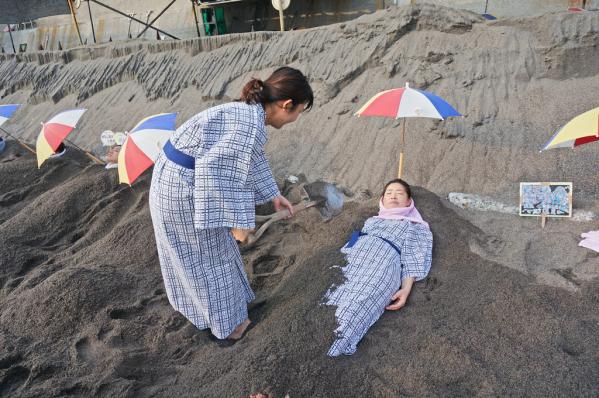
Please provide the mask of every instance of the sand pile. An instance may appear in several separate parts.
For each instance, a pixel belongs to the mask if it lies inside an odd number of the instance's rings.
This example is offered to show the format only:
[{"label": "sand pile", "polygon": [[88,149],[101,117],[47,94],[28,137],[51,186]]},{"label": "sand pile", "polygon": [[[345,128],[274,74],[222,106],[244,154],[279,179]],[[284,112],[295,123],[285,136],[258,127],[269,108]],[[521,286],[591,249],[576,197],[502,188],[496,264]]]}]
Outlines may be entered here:
[{"label": "sand pile", "polygon": [[[118,186],[115,171],[105,171],[74,151],[37,169],[35,159],[11,142],[0,163],[0,396],[245,396],[261,390],[277,397],[334,396],[513,395],[560,396],[599,394],[599,256],[576,246],[579,233],[597,228],[590,223],[550,222],[542,232],[537,221],[498,213],[476,213],[456,208],[442,198],[449,190],[513,199],[519,180],[573,180],[577,203],[596,210],[595,150],[591,144],[578,150],[538,155],[537,151],[556,126],[592,106],[593,93],[599,89],[597,53],[599,14],[553,14],[530,19],[486,22],[476,14],[426,5],[386,10],[343,24],[282,34],[265,32],[177,42],[135,42],[76,49],[65,52],[0,55],[0,96],[3,102],[27,103],[6,127],[32,142],[41,122],[59,110],[77,106],[89,108],[72,140],[85,147],[99,150],[99,132],[130,128],[147,114],[179,110],[181,122],[206,107],[234,98],[250,75],[264,76],[283,63],[301,68],[313,80],[318,105],[289,128],[271,132],[269,153],[276,175],[305,173],[309,180],[321,178],[340,183],[350,197],[342,215],[324,224],[314,210],[271,228],[256,247],[242,253],[257,299],[249,311],[255,325],[243,340],[230,347],[210,340],[208,332],[199,331],[170,308],[162,284],[147,201],[149,172],[131,187]],[[414,86],[434,91],[454,104],[467,117],[443,122],[409,121],[407,179],[416,186],[416,204],[433,230],[435,242],[432,272],[427,280],[416,285],[406,309],[383,315],[352,357],[332,359],[325,356],[335,326],[334,309],[319,305],[328,287],[340,278],[343,259],[338,247],[376,210],[376,193],[396,169],[399,123],[387,120],[354,118],[351,114],[375,92],[403,84],[408,78]]]},{"label": "sand pile", "polygon": [[[340,217],[324,224],[315,210],[270,228],[256,247],[242,253],[258,299],[249,312],[256,324],[242,341],[230,347],[211,340],[208,332],[199,331],[169,306],[162,283],[147,202],[148,174],[132,188],[116,185],[116,173],[91,164],[73,152],[35,172],[35,159],[12,143],[0,164],[0,178],[3,182],[0,233],[0,343],[3,348],[0,360],[0,394],[10,396],[172,396],[243,396],[263,390],[277,397],[293,396],[503,395],[595,395],[598,391],[599,283],[578,281],[576,292],[541,285],[531,276],[484,259],[501,241],[471,224],[428,190],[417,188],[415,197],[423,215],[431,224],[435,239],[433,271],[426,281],[415,286],[408,308],[384,315],[363,341],[356,356],[332,359],[325,356],[335,325],[334,310],[320,305],[325,289],[340,278],[338,266],[344,260],[338,250],[352,230],[358,228],[376,210],[376,199],[368,199],[364,193],[351,200]],[[526,254],[539,259],[547,247],[537,243]]]},{"label": "sand pile", "polygon": [[399,146],[400,124],[389,119],[353,117],[353,113],[375,93],[410,82],[413,87],[427,89],[445,98],[466,116],[442,122],[415,119],[408,122],[406,176],[412,182],[439,194],[458,192],[511,196],[516,194],[519,180],[573,181],[579,197],[591,197],[599,192],[594,173],[595,149],[588,146],[572,151],[537,152],[556,129],[579,113],[595,107],[599,68],[599,13],[569,14],[565,12],[524,19],[505,19],[488,23],[478,14],[425,4],[412,7],[390,8],[347,23],[293,32],[264,32],[180,41],[113,43],[64,51],[0,55],[0,96],[3,102],[27,103],[11,123],[11,130],[32,142],[39,131],[39,123],[60,110],[77,106],[91,109],[80,122],[81,130],[72,139],[86,148],[100,150],[99,134],[106,129],[117,131],[130,129],[142,118],[152,113],[179,111],[179,124],[202,109],[237,97],[242,86],[251,76],[266,77],[276,66],[289,65],[300,68],[310,78],[316,92],[316,108],[293,125],[273,133],[268,148],[274,168],[283,173],[304,170],[311,180],[321,177],[340,182],[354,189],[376,188],[394,172]]}]

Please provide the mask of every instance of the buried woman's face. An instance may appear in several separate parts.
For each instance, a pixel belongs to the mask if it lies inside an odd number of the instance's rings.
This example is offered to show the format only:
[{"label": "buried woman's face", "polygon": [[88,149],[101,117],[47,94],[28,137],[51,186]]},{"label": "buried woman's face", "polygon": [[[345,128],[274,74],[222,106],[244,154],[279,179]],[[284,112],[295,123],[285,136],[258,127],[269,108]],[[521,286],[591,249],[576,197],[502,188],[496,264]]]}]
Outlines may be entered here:
[{"label": "buried woman's face", "polygon": [[408,207],[410,204],[410,200],[405,189],[403,185],[399,183],[393,183],[388,186],[385,191],[383,197],[383,204],[385,208],[395,208]]}]

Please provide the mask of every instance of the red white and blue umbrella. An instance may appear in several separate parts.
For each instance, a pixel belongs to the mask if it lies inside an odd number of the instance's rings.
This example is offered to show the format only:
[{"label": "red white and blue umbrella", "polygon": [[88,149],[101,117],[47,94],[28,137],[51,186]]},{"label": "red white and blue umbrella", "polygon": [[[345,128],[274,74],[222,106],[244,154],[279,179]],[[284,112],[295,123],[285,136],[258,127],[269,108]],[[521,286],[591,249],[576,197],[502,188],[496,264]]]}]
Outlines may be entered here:
[{"label": "red white and blue umbrella", "polygon": [[157,157],[165,143],[169,139],[176,128],[176,113],[164,113],[145,118],[134,127],[129,133],[119,153],[118,162],[118,170],[120,183],[125,183],[130,185],[146,170],[153,165]]},{"label": "red white and blue umbrella", "polygon": [[74,109],[72,110],[64,111],[54,116],[47,122],[42,124],[42,129],[38,136],[36,143],[36,151],[38,163],[38,169],[42,165],[44,161],[54,154],[60,145],[75,128],[78,121],[86,110],[87,109]]},{"label": "red white and blue umbrella", "polygon": [[374,96],[363,106],[356,113],[357,116],[379,116],[392,118],[396,119],[403,118],[402,149],[400,153],[399,168],[398,176],[401,178],[403,163],[403,152],[405,129],[405,118],[418,117],[430,118],[443,120],[448,117],[461,116],[461,114],[445,101],[441,98],[429,92],[410,88],[407,82],[405,87],[383,91]]},{"label": "red white and blue umbrella", "polygon": [[[7,120],[11,118],[14,113],[19,107],[21,105],[15,104],[10,104],[6,105],[0,105],[0,126],[6,122]],[[5,149],[6,145],[5,141],[0,137],[0,152],[1,152]],[[9,133],[2,129],[4,131],[9,135],[11,135]]]},{"label": "red white and blue umbrella", "polygon": [[[13,114],[22,106],[19,104],[9,104],[5,105],[0,105],[0,126],[1,126],[13,116]],[[4,129],[0,127],[0,130],[1,130],[16,141],[22,146],[26,149],[34,154],[37,153],[33,149],[23,142],[14,136]],[[4,141],[0,137],[0,146],[2,146],[0,153],[6,145]]]}]

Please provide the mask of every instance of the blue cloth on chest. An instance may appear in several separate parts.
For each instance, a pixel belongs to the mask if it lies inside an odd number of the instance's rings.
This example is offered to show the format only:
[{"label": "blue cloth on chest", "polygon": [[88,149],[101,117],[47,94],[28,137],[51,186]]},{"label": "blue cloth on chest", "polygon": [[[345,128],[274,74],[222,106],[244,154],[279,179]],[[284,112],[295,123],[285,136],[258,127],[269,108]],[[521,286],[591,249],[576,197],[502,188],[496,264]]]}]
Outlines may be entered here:
[{"label": "blue cloth on chest", "polygon": [[391,241],[385,238],[374,235],[370,235],[361,231],[362,230],[357,230],[352,233],[352,234],[350,238],[345,247],[348,248],[352,248],[361,236],[372,236],[381,239],[393,247],[393,248],[401,257],[401,249]]}]

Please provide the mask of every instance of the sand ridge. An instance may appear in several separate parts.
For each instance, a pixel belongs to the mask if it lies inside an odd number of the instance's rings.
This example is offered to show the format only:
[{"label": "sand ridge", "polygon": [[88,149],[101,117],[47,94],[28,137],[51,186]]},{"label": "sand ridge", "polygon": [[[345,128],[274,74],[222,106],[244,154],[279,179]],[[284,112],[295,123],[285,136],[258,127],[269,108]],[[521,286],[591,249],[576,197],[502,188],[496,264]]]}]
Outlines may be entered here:
[{"label": "sand ridge", "polygon": [[209,106],[237,98],[243,84],[252,76],[263,77],[282,64],[300,68],[311,80],[317,99],[315,109],[280,131],[273,131],[267,148],[273,167],[283,174],[303,169],[311,180],[322,178],[337,181],[354,189],[375,189],[393,174],[400,143],[400,122],[379,118],[356,118],[352,114],[375,93],[410,82],[412,86],[437,93],[466,116],[441,122],[422,119],[408,121],[406,178],[441,195],[452,191],[509,196],[517,192],[517,182],[525,180],[573,181],[579,197],[593,197],[599,190],[593,177],[595,152],[589,145],[573,151],[537,152],[561,124],[594,106],[598,70],[599,13],[570,14],[563,12],[534,17],[487,22],[478,14],[427,4],[414,6],[394,7],[341,24],[290,32],[258,32],[172,42],[131,41],[77,48],[62,52],[44,52],[0,56],[0,95],[4,101],[28,104],[11,120],[10,130],[31,142],[38,135],[40,123],[58,111],[74,106],[89,108],[72,140],[85,148],[101,151],[98,135],[105,129],[119,131],[131,129],[140,119],[153,113],[179,111],[178,124]]}]

